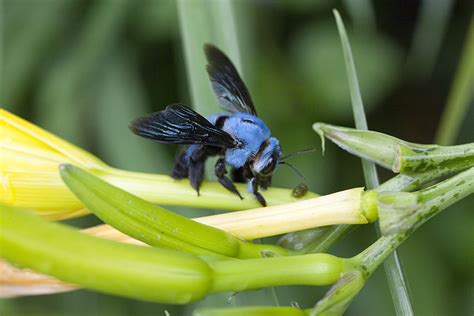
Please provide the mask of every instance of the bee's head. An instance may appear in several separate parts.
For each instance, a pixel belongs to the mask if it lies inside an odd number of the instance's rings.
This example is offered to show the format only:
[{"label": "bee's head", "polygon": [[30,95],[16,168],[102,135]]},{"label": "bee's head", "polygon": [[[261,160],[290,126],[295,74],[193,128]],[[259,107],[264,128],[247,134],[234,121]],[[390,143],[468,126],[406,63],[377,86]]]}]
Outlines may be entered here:
[{"label": "bee's head", "polygon": [[278,140],[274,137],[270,137],[262,146],[261,150],[253,162],[253,169],[254,173],[262,177],[267,177],[271,176],[276,168],[279,164],[282,153],[280,145]]}]

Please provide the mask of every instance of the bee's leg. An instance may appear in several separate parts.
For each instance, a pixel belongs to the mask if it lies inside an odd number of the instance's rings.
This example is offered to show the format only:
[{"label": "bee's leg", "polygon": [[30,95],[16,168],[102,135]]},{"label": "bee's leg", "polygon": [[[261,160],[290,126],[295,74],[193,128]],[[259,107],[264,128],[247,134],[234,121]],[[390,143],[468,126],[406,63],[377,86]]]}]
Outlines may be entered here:
[{"label": "bee's leg", "polygon": [[186,147],[182,146],[180,146],[175,158],[175,162],[174,167],[172,171],[172,175],[171,175],[174,179],[178,179],[187,178],[189,172],[188,167],[188,163],[186,159]]},{"label": "bee's leg", "polygon": [[254,178],[251,178],[248,184],[249,186],[249,192],[253,193],[260,204],[265,207],[267,206],[266,202],[264,198],[258,191],[258,182],[256,177],[252,177]]},{"label": "bee's leg", "polygon": [[191,145],[190,148],[191,152],[189,158],[187,162],[189,180],[191,185],[196,191],[199,197],[200,194],[199,189],[202,181],[204,177],[204,170],[205,162],[207,158],[206,149],[204,146],[199,146]]},{"label": "bee's leg", "polygon": [[215,165],[215,173],[219,182],[222,185],[231,192],[239,196],[240,199],[244,199],[243,198],[236,188],[232,181],[226,176],[227,172],[224,158],[219,158],[221,159],[218,159]]},{"label": "bee's leg", "polygon": [[231,173],[231,179],[235,182],[245,183],[250,179],[254,176],[253,175],[251,171],[248,163],[245,164],[245,165],[239,168],[232,168]]},{"label": "bee's leg", "polygon": [[189,178],[191,186],[196,190],[198,197],[200,194],[199,188],[204,176],[204,161],[200,160],[201,161],[190,161],[188,166],[189,174]]},{"label": "bee's leg", "polygon": [[272,177],[270,176],[267,177],[262,179],[260,179],[260,183],[259,183],[262,190],[265,191],[266,191],[269,186],[271,186]]}]

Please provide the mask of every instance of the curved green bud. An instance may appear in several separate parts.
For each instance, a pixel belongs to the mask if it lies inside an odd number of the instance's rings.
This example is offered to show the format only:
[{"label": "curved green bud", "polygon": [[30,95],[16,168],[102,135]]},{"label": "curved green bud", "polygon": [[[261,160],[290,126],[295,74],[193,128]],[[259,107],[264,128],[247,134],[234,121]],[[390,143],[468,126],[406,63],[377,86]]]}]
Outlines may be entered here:
[{"label": "curved green bud", "polygon": [[327,138],[343,149],[356,156],[373,161],[383,167],[390,170],[394,162],[396,147],[399,141],[394,137],[380,133],[343,127],[322,123],[313,123],[313,129],[320,135],[321,139]]},{"label": "curved green bud", "polygon": [[90,236],[76,231],[64,225],[45,221],[31,212],[22,209],[0,205],[0,256],[17,265],[57,277],[66,282],[77,284],[98,291],[150,301],[173,304],[185,304],[203,298],[208,292],[212,283],[211,272],[206,262],[190,255],[169,250],[135,246],[111,241]]},{"label": "curved green bud", "polygon": [[326,137],[343,149],[354,155],[370,160],[385,168],[389,169],[397,173],[414,174],[430,171],[436,173],[439,177],[474,166],[474,143],[455,146],[446,146],[418,144],[405,141],[386,134],[370,131],[343,127],[322,123],[314,123],[313,128],[322,138]]},{"label": "curved green bud", "polygon": [[125,234],[150,245],[185,251],[197,255],[227,258],[231,257],[238,258],[261,257],[261,251],[268,250],[285,255],[289,252],[280,247],[272,245],[254,244],[249,242],[245,242],[226,232],[217,228],[203,224],[167,210],[137,197],[104,181],[97,177],[77,167],[70,165],[62,165],[60,169],[61,176],[66,184],[83,203],[101,219]]}]

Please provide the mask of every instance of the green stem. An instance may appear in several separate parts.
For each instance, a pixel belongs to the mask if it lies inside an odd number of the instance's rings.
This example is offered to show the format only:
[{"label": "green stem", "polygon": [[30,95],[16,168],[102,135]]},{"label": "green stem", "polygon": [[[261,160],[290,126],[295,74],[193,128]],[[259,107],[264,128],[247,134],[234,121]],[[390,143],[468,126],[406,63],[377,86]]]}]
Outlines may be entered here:
[{"label": "green stem", "polygon": [[346,236],[351,231],[357,227],[356,225],[348,225],[344,224],[342,225],[336,225],[311,229],[304,231],[290,233],[285,235],[279,240],[278,244],[285,248],[289,249],[295,252],[295,254],[305,254],[326,252],[328,250],[337,242]]},{"label": "green stem", "polygon": [[358,292],[364,287],[366,281],[359,270],[353,270],[343,275],[331,288],[328,292],[316,305],[313,309],[309,310],[309,316],[328,315],[342,315]]},{"label": "green stem", "polygon": [[419,201],[425,203],[426,207],[431,207],[436,205],[445,208],[460,199],[472,193],[474,189],[474,167],[437,184],[419,191]]},{"label": "green stem", "polygon": [[423,185],[432,181],[438,178],[438,174],[433,172],[426,172],[424,173],[415,174],[411,175],[399,174],[395,176],[383,183],[378,187],[374,189],[377,192],[391,191],[396,192],[402,191],[405,192],[415,191]]},{"label": "green stem", "polygon": [[373,273],[384,261],[408,236],[408,234],[395,234],[387,236],[381,236],[378,240],[365,250],[354,258],[354,262],[356,262],[362,272],[365,279],[368,279]]},{"label": "green stem", "polygon": [[414,193],[400,192],[387,192],[379,194],[379,220],[381,229],[384,234],[389,234],[401,231],[411,231],[431,218],[441,210],[451,205],[461,199],[474,192],[474,167],[437,184]]},{"label": "green stem", "polygon": [[281,257],[276,257],[261,259],[250,259],[242,261],[237,261],[231,260],[210,262],[213,272],[214,281],[211,292],[230,291],[240,291],[261,288],[271,286],[277,286],[293,284],[308,285],[326,285],[331,284],[337,281],[342,273],[352,270],[354,267],[351,262],[345,259],[326,254],[310,254],[312,255]]},{"label": "green stem", "polygon": [[[198,196],[187,180],[177,180],[165,175],[150,174],[134,172],[110,168],[102,170],[90,170],[93,174],[110,183],[121,188],[126,191],[137,195],[146,200],[163,205],[187,206],[191,207],[216,209],[233,211],[261,207],[253,195],[249,194],[244,184],[235,184],[237,188],[245,199],[242,200],[224,188],[218,182],[212,181],[203,181],[200,190],[200,195]],[[319,195],[309,192],[300,198],[295,198],[292,194],[292,190],[279,188],[270,188],[263,194],[269,206],[289,203],[295,201],[316,197]]]},{"label": "green stem", "polygon": [[465,144],[456,146],[441,146],[433,145],[429,146],[409,145],[401,143],[399,144],[392,169],[394,172],[409,173],[419,173],[433,170],[440,173],[448,171],[461,170],[469,167],[474,166],[474,143]]}]

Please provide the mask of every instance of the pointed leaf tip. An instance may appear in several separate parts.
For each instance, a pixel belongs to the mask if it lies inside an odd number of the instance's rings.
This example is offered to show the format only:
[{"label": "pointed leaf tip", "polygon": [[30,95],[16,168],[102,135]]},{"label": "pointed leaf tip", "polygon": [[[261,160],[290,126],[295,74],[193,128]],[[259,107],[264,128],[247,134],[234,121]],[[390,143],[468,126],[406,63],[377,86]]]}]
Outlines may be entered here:
[{"label": "pointed leaf tip", "polygon": [[66,173],[70,171],[74,168],[78,168],[71,164],[60,164],[59,166],[59,170],[61,174]]},{"label": "pointed leaf tip", "polygon": [[86,172],[79,167],[76,166],[72,164],[61,164],[60,166],[59,164],[59,169],[60,175],[63,181],[69,188],[69,189],[73,191],[70,185],[70,183],[69,179],[71,179],[71,176],[76,175],[82,175],[87,174]]},{"label": "pointed leaf tip", "polygon": [[312,127],[315,132],[320,136],[322,148],[322,153],[324,156],[325,150],[325,132],[322,128],[322,127],[324,124],[325,123],[321,123],[317,122],[318,123],[314,123]]}]

